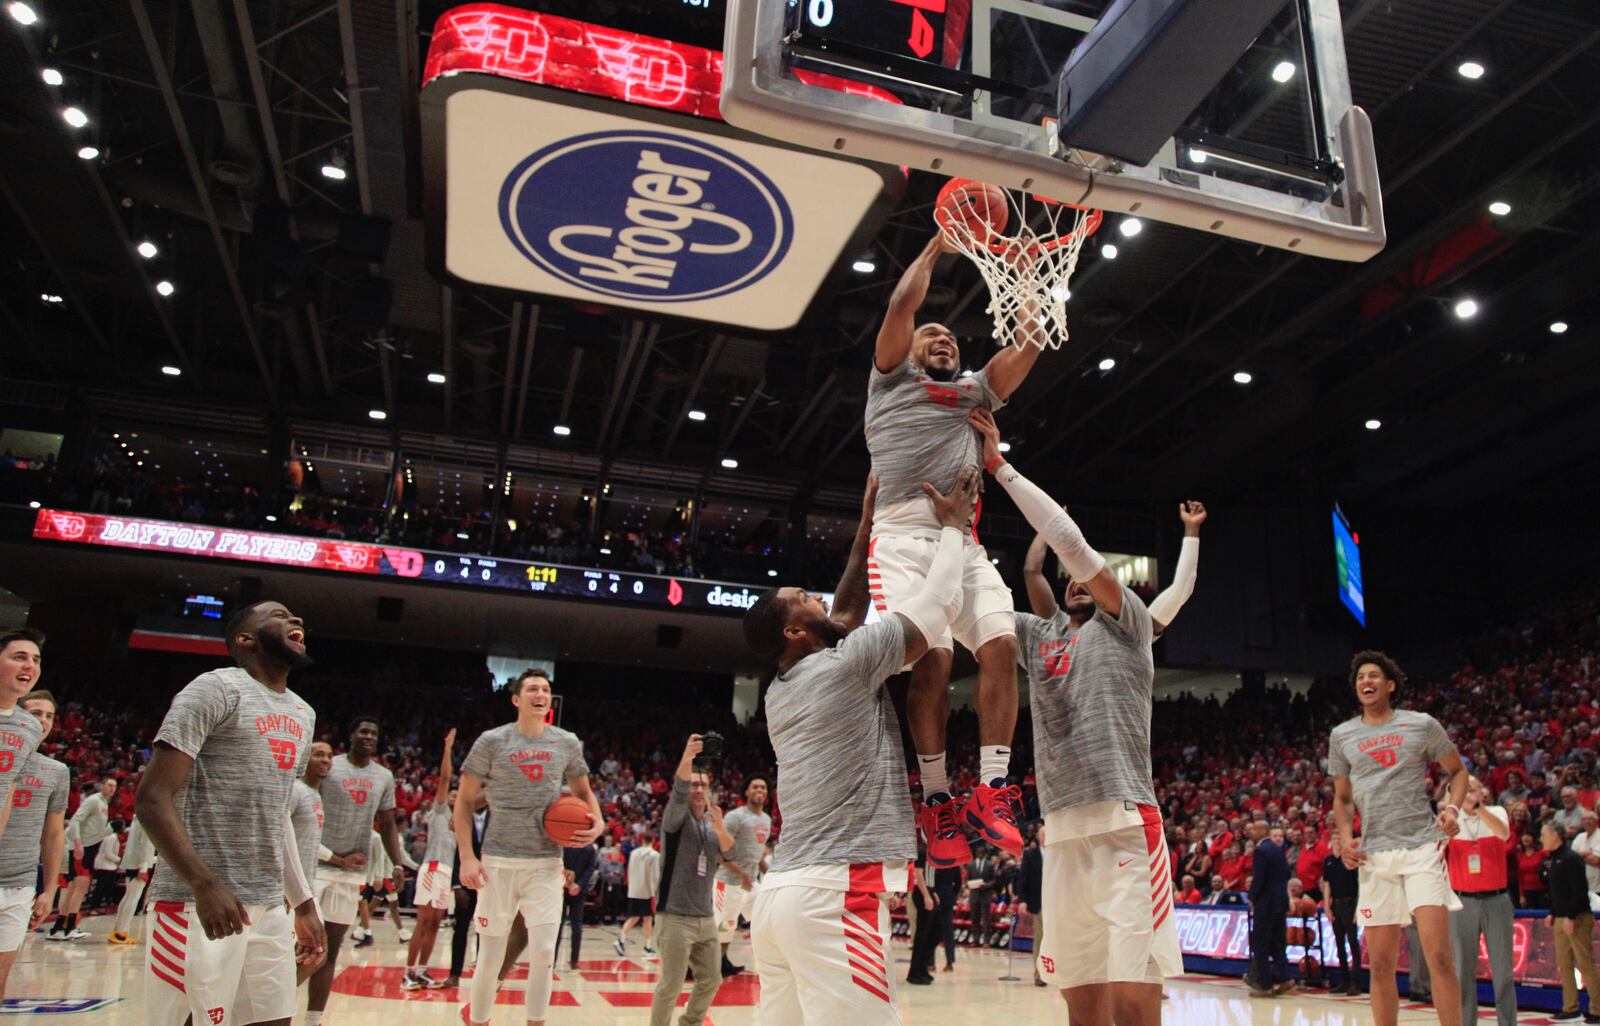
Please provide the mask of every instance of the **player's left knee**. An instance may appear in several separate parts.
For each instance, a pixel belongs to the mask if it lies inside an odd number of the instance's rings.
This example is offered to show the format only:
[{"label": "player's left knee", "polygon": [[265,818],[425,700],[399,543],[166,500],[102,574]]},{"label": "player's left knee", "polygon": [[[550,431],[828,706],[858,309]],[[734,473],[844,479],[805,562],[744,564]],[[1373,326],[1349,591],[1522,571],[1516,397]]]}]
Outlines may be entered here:
[{"label": "player's left knee", "polygon": [[1012,633],[1001,633],[981,644],[976,654],[981,669],[997,668],[1011,670],[1014,674],[1019,650],[1016,634]]}]

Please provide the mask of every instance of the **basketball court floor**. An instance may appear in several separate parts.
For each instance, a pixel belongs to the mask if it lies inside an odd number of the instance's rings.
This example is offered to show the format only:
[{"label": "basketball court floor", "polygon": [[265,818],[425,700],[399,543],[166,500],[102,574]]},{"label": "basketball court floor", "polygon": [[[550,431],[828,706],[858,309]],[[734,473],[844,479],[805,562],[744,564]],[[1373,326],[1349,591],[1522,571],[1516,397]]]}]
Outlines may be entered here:
[{"label": "basketball court floor", "polygon": [[[19,955],[11,977],[5,1013],[44,1012],[52,1026],[132,1026],[143,1021],[142,978],[143,945],[114,948],[103,941],[108,919],[94,919],[85,926],[94,936],[74,943],[46,943],[36,934]],[[1049,991],[1032,985],[1028,956],[960,949],[956,969],[925,988],[900,984],[897,997],[906,1026],[991,1026],[995,1023],[1066,1024],[1065,1002]],[[454,990],[407,992],[400,987],[404,954],[389,923],[378,923],[378,943],[345,956],[325,1022],[329,1026],[393,1026],[397,1017],[417,1026],[458,1026],[461,996]],[[631,957],[621,960],[613,952],[614,928],[587,929],[579,971],[558,968],[549,1022],[555,1026],[645,1025],[656,976],[654,962],[640,953],[637,932],[630,939]],[[1251,999],[1237,979],[1189,975],[1169,982],[1162,1021],[1170,1026],[1367,1026],[1373,1021],[1365,999],[1293,994],[1273,999]],[[746,974],[723,983],[707,1021],[715,1026],[761,1026],[756,977]],[[521,1026],[522,985],[513,978],[501,994],[494,1026]],[[1432,1008],[1401,1002],[1400,1024],[1437,1023]],[[748,941],[740,940],[730,952],[735,963],[749,962]],[[902,979],[910,945],[896,939],[897,961]],[[1551,1023],[1546,1014],[1524,1013],[1519,1022],[1537,1026]],[[449,934],[444,931],[440,953],[447,961]],[[1021,978],[1016,982],[1000,982],[1006,974]],[[1483,1008],[1483,1021],[1493,1021],[1492,1012]]]}]

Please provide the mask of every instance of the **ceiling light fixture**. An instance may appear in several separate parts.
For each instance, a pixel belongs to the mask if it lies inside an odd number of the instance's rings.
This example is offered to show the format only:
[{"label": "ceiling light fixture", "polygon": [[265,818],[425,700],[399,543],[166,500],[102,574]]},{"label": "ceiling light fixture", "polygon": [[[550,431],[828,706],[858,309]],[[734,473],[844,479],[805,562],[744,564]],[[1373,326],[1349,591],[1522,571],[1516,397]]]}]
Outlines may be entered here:
[{"label": "ceiling light fixture", "polygon": [[707,415],[705,411],[694,409],[690,409],[687,414],[688,420],[699,422],[703,422],[707,420]]},{"label": "ceiling light fixture", "polygon": [[432,372],[427,375],[427,381],[432,384],[445,384],[447,379],[446,375],[440,372]]},{"label": "ceiling light fixture", "polygon": [[61,112],[63,118],[72,128],[82,128],[86,126],[89,120],[87,115],[79,108],[70,106],[63,109]]},{"label": "ceiling light fixture", "polygon": [[867,259],[853,261],[852,268],[855,272],[863,274],[870,274],[876,272],[876,265],[874,261]]},{"label": "ceiling light fixture", "polygon": [[1380,429],[1382,425],[1380,420],[1373,418],[1365,421],[1365,428],[1370,431],[1376,431]]},{"label": "ceiling light fixture", "polygon": [[1553,321],[1549,326],[1549,331],[1553,334],[1563,334],[1567,332],[1569,327],[1565,321]]},{"label": "ceiling light fixture", "polygon": [[1249,385],[1254,378],[1250,372],[1241,370],[1236,372],[1233,376],[1234,382],[1241,385]]},{"label": "ceiling light fixture", "polygon": [[1476,80],[1482,78],[1486,70],[1483,64],[1476,61],[1467,60],[1459,64],[1457,70],[1459,75],[1464,78],[1471,80]]},{"label": "ceiling light fixture", "polygon": [[33,25],[39,20],[36,12],[26,3],[17,0],[8,5],[7,11],[13,19],[20,24],[26,26]]},{"label": "ceiling light fixture", "polygon": [[1107,357],[1098,362],[1098,369],[1103,372],[1110,372],[1116,365],[1115,358]]},{"label": "ceiling light fixture", "polygon": [[1457,318],[1464,320],[1474,317],[1479,311],[1479,306],[1477,302],[1469,297],[1458,301],[1453,308],[1454,313]]},{"label": "ceiling light fixture", "polygon": [[1119,224],[1119,231],[1124,237],[1131,238],[1138,235],[1142,230],[1142,221],[1137,218],[1126,218]]},{"label": "ceiling light fixture", "polygon": [[163,365],[161,369],[162,374],[166,376],[170,376],[174,377],[181,376],[182,370],[178,367],[170,365]]},{"label": "ceiling light fixture", "polygon": [[1497,200],[1489,204],[1488,209],[1491,214],[1497,216],[1505,216],[1511,213],[1512,208],[1509,203]]},{"label": "ceiling light fixture", "polygon": [[552,427],[553,434],[564,437],[572,435],[570,426],[557,424]]},{"label": "ceiling light fixture", "polygon": [[1115,259],[1118,255],[1119,251],[1117,245],[1108,243],[1101,246],[1100,252],[1103,257],[1107,259]]},{"label": "ceiling light fixture", "polygon": [[376,421],[386,420],[388,415],[386,411],[381,409],[371,409],[368,413],[369,418]]},{"label": "ceiling light fixture", "polygon": [[60,86],[64,83],[64,78],[59,70],[51,67],[47,67],[41,70],[41,79],[48,85],[54,87]]},{"label": "ceiling light fixture", "polygon": [[1294,76],[1297,69],[1295,64],[1289,61],[1280,61],[1273,69],[1271,73],[1273,80],[1281,84],[1289,82]]},{"label": "ceiling light fixture", "polygon": [[135,247],[138,254],[145,259],[152,259],[158,255],[159,249],[157,245],[152,241],[148,240],[143,240]]},{"label": "ceiling light fixture", "polygon": [[92,160],[97,159],[100,155],[100,150],[93,146],[86,145],[80,148],[77,152],[79,158],[85,160]]},{"label": "ceiling light fixture", "polygon": [[170,297],[176,291],[174,286],[169,280],[161,280],[156,283],[155,289],[162,297]]},{"label": "ceiling light fixture", "polygon": [[998,445],[998,451],[1002,453],[1008,453],[1012,448],[1011,443],[1002,440]]},{"label": "ceiling light fixture", "polygon": [[736,469],[739,465],[738,460],[731,458],[724,458],[720,461],[720,465],[725,469]]}]

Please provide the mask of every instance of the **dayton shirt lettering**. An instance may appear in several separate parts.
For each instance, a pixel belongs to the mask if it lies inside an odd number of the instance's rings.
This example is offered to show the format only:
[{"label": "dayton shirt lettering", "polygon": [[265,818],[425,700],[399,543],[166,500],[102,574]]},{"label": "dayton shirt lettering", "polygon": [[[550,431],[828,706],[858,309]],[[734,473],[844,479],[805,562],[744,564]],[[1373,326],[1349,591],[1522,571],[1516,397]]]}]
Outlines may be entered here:
[{"label": "dayton shirt lettering", "polygon": [[1350,779],[1354,802],[1361,816],[1364,850],[1369,852],[1412,849],[1442,841],[1430,802],[1427,778],[1427,767],[1457,751],[1439,721],[1424,713],[1399,708],[1385,724],[1368,725],[1358,716],[1336,726],[1329,736],[1328,775]]},{"label": "dayton shirt lettering", "polygon": [[578,736],[549,724],[535,737],[525,737],[514,722],[484,732],[476,739],[461,769],[481,780],[492,812],[482,846],[482,855],[506,858],[552,858],[561,856],[561,849],[548,839],[542,826],[544,811],[559,797],[564,783],[587,775],[589,771]]},{"label": "dayton shirt lettering", "polygon": [[[323,845],[337,855],[368,852],[375,818],[380,812],[396,808],[393,773],[372,759],[359,768],[351,763],[347,754],[336,755],[321,788],[324,812]],[[323,876],[347,874],[350,879],[366,879],[366,869],[344,871],[327,867],[320,870]]]},{"label": "dayton shirt lettering", "polygon": [[12,779],[34,753],[42,739],[42,729],[36,719],[17,705],[5,712],[0,719],[0,794],[12,788]]}]

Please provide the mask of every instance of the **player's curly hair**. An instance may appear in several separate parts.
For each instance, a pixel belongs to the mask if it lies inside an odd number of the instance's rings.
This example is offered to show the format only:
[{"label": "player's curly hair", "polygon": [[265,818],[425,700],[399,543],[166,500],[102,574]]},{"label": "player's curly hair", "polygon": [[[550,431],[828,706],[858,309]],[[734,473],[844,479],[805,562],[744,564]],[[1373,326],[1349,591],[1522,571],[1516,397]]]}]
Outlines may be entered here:
[{"label": "player's curly hair", "polygon": [[744,616],[742,626],[745,639],[751,650],[767,664],[775,666],[782,656],[786,646],[783,632],[788,620],[788,602],[780,594],[780,590],[775,588],[763,593],[749,608]]},{"label": "player's curly hair", "polygon": [[370,723],[381,732],[382,726],[379,716],[371,712],[360,712],[347,720],[346,737],[352,736],[364,723]]},{"label": "player's curly hair", "polygon": [[1376,650],[1363,650],[1353,655],[1349,668],[1348,678],[1350,685],[1354,687],[1360,667],[1367,664],[1377,665],[1386,678],[1396,683],[1396,693],[1405,684],[1405,675],[1397,662],[1384,652]]}]

